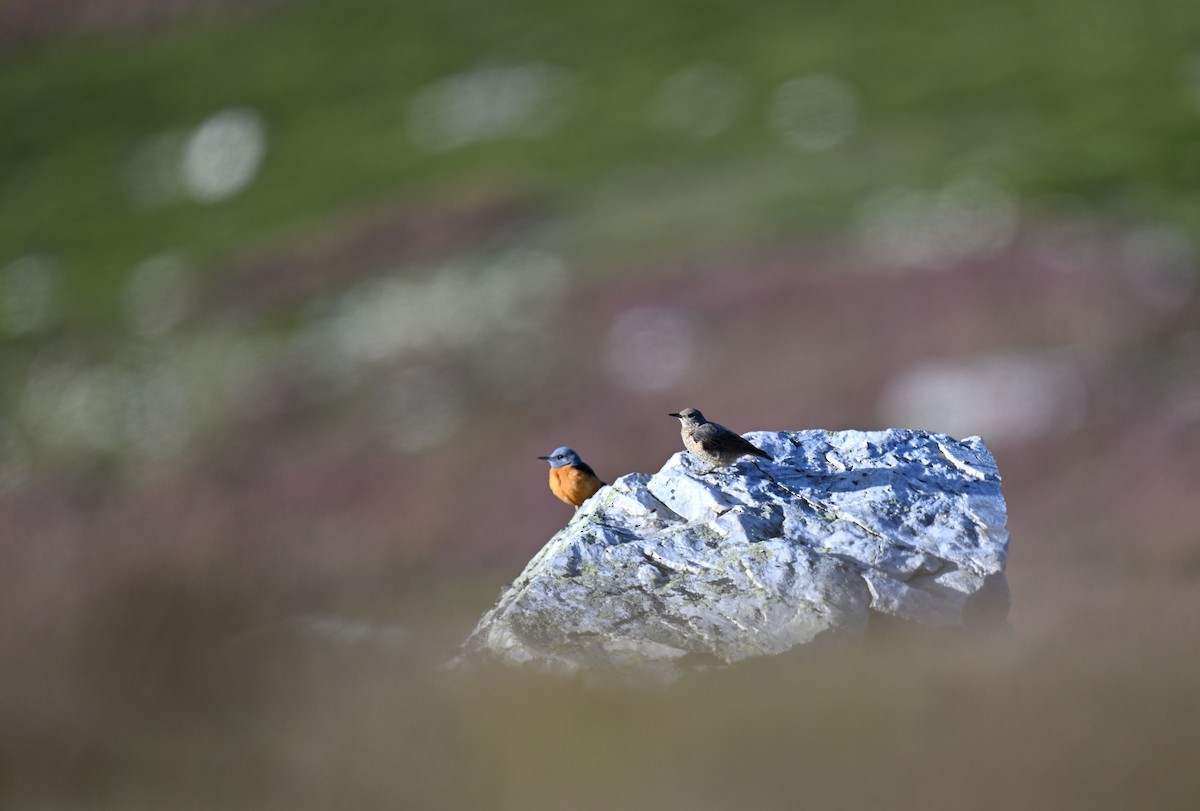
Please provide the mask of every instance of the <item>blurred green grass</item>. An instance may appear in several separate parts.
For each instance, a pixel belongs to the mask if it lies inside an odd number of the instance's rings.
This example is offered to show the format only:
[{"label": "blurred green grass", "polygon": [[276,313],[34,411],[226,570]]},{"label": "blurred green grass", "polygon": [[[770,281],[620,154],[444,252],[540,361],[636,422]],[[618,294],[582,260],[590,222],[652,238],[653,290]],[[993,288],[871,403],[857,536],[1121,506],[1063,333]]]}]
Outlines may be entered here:
[{"label": "blurred green grass", "polygon": [[[593,266],[610,257],[663,253],[685,242],[692,250],[835,227],[864,190],[893,183],[937,184],[965,168],[994,172],[1026,199],[1070,194],[1103,211],[1200,228],[1200,203],[1193,190],[1200,179],[1200,81],[1194,71],[1200,16],[1187,0],[989,4],[924,0],[899,8],[872,0],[801,7],[781,2],[757,4],[752,13],[726,3],[611,3],[564,6],[545,2],[432,4],[350,0],[341,3],[305,2],[258,14],[214,13],[164,33],[50,37],[9,48],[0,61],[0,265],[33,251],[57,256],[67,280],[69,318],[102,331],[115,312],[118,284],[138,261],[171,250],[210,270],[249,250],[330,226],[395,200],[421,201],[482,187],[538,195],[571,216],[574,246]],[[427,83],[464,69],[531,62],[551,63],[578,76],[577,96],[564,126],[550,137],[503,139],[425,154],[408,137],[408,104]],[[157,133],[193,128],[209,114],[232,105],[249,105],[265,115],[269,149],[257,181],[239,196],[210,206],[180,201],[149,209],[134,203],[125,189],[124,165],[140,141]],[[646,109],[660,80],[697,60],[733,66],[751,85],[747,109],[731,130],[706,141],[681,140],[646,125]],[[812,153],[786,148],[765,124],[766,98],[781,81],[808,73],[837,74],[859,92],[863,125],[835,149]],[[681,193],[648,198],[639,184],[618,181],[649,170],[666,174]]]}]

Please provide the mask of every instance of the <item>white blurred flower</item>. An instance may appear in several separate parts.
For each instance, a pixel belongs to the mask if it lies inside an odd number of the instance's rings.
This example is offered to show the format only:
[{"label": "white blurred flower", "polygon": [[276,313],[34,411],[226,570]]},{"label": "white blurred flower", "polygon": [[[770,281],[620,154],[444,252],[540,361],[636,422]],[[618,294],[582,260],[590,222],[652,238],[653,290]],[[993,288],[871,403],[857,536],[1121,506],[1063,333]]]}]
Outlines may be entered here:
[{"label": "white blurred flower", "polygon": [[769,123],[789,145],[812,151],[822,151],[834,147],[857,131],[860,116],[858,97],[854,87],[841,78],[825,75],[811,75],[791,79],[778,86],[772,96],[769,111]]},{"label": "white blurred flower", "polygon": [[59,450],[111,450],[119,446],[124,438],[121,429],[121,381],[117,370],[110,366],[78,366],[64,362],[34,366],[20,400],[20,412],[32,435],[44,446]]},{"label": "white blurred flower", "polygon": [[241,107],[225,109],[206,119],[188,138],[183,149],[181,170],[184,188],[193,199],[202,203],[214,203],[228,198],[242,191],[255,178],[266,151],[266,131],[262,114],[255,109]]},{"label": "white blurred flower", "polygon": [[470,257],[448,262],[422,278],[413,278],[412,270],[362,282],[348,291],[308,329],[318,331],[337,352],[325,358],[334,361],[339,357],[350,366],[388,361],[425,347],[475,347],[504,332],[525,329],[543,322],[567,290],[567,277],[561,260],[553,254],[528,247],[482,257]]},{"label": "white blurred flower", "polygon": [[549,134],[565,119],[575,96],[577,83],[571,72],[539,62],[521,65],[481,68],[447,77],[426,86],[412,101],[409,110],[409,130],[414,143],[429,151],[447,150],[473,143],[507,137],[534,137]]}]

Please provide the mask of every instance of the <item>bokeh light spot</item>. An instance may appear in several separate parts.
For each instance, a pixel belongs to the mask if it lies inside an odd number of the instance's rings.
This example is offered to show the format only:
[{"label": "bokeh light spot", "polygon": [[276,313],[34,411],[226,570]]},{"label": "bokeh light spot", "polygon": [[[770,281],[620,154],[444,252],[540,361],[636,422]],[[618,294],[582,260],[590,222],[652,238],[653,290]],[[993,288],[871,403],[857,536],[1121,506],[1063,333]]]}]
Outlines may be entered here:
[{"label": "bokeh light spot", "polygon": [[935,217],[942,253],[951,258],[985,258],[996,254],[1008,247],[1016,236],[1018,225],[1018,207],[1015,195],[1001,184],[982,176],[968,175],[953,179],[937,196]]},{"label": "bokeh light spot", "polygon": [[1082,419],[1085,402],[1085,390],[1082,375],[1074,362],[1056,353],[1025,355],[1008,354],[982,357],[960,362],[930,362],[911,369],[895,378],[884,393],[880,405],[881,419],[889,425],[943,432],[959,438],[978,434],[987,441],[1032,439],[1056,429],[1070,428]]},{"label": "bokeh light spot", "polygon": [[710,139],[730,129],[744,110],[749,92],[747,82],[730,68],[712,62],[702,62],[682,68],[663,81],[651,99],[649,111],[650,122],[664,131],[682,134],[695,139]]},{"label": "bokeh light spot", "polygon": [[689,317],[677,310],[653,306],[632,308],[620,314],[609,328],[606,339],[606,355],[609,374],[618,385],[633,391],[658,391],[667,389],[681,382],[692,369],[697,349],[697,330]]},{"label": "bokeh light spot", "polygon": [[935,196],[927,192],[901,187],[893,187],[874,192],[858,205],[853,215],[853,227],[857,244],[869,258],[887,267],[916,268],[931,266],[939,256],[938,236],[932,212],[936,202]]},{"label": "bokeh light spot", "polygon": [[898,269],[932,269],[946,266],[957,260],[990,257],[1005,249],[1015,239],[1019,220],[1017,198],[1001,184],[981,176],[967,175],[953,180],[941,190],[931,191],[901,187],[886,188],[870,194],[856,208],[850,221],[853,237],[861,251],[883,267]]},{"label": "bokeh light spot", "polygon": [[409,133],[415,144],[429,151],[447,150],[478,142],[509,137],[534,137],[547,135],[560,125],[568,113],[575,96],[577,83],[573,75],[566,70],[542,63],[532,63],[524,65],[482,68],[455,75],[436,81],[425,88],[412,100],[409,111]]},{"label": "bokeh light spot", "polygon": [[184,146],[181,169],[185,189],[194,200],[204,203],[215,203],[240,193],[255,177],[266,151],[266,135],[263,117],[258,111],[248,108],[229,108],[206,119],[191,135]]},{"label": "bokeh light spot", "polygon": [[[329,341],[335,353],[322,353],[326,362],[353,367],[392,360],[423,348],[463,348],[477,346],[507,331],[527,329],[543,322],[566,291],[566,272],[560,259],[553,254],[532,248],[521,248],[482,257],[459,257],[431,270],[409,268],[361,283],[346,291],[328,311],[307,327],[321,337],[302,339],[305,344]],[[350,372],[326,369],[338,377]]]},{"label": "bokeh light spot", "polygon": [[33,368],[22,395],[20,407],[23,420],[43,446],[59,451],[77,449],[100,451],[112,450],[122,444],[120,382],[116,368],[106,365],[87,367],[65,362],[38,365]]},{"label": "bokeh light spot", "polygon": [[811,151],[823,151],[838,145],[858,129],[860,115],[857,91],[848,82],[835,76],[811,75],[788,80],[776,88],[772,96],[769,109],[769,123],[789,145]]}]

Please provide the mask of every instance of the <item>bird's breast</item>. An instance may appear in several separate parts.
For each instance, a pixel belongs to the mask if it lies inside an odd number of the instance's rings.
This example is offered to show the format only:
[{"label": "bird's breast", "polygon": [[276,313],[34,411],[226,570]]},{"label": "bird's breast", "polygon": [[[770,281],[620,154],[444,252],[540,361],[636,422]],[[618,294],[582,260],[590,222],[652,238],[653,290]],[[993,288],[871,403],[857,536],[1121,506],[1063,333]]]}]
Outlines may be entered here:
[{"label": "bird's breast", "polygon": [[549,475],[550,487],[555,496],[568,503],[578,506],[597,491],[601,485],[597,478],[577,469],[572,466],[568,465],[560,468],[551,468]]}]

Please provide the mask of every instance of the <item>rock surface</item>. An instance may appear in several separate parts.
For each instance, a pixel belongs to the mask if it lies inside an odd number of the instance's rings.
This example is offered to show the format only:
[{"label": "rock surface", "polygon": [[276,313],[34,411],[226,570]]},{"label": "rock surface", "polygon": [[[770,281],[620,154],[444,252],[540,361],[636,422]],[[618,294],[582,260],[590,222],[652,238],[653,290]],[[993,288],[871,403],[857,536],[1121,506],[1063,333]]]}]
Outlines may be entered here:
[{"label": "rock surface", "polygon": [[1009,605],[1004,570],[1007,551],[1006,511],[995,461],[980,438],[959,439],[907,429],[878,432],[754,432],[745,436],[775,460],[746,459],[707,476],[687,453],[676,453],[656,475],[632,473],[601,489],[537,555],[484,616],[450,665],[458,668],[489,659],[563,672],[594,668],[654,671],[669,678],[693,669],[778,653],[828,639],[860,639],[874,612],[930,626],[1002,625]]}]

